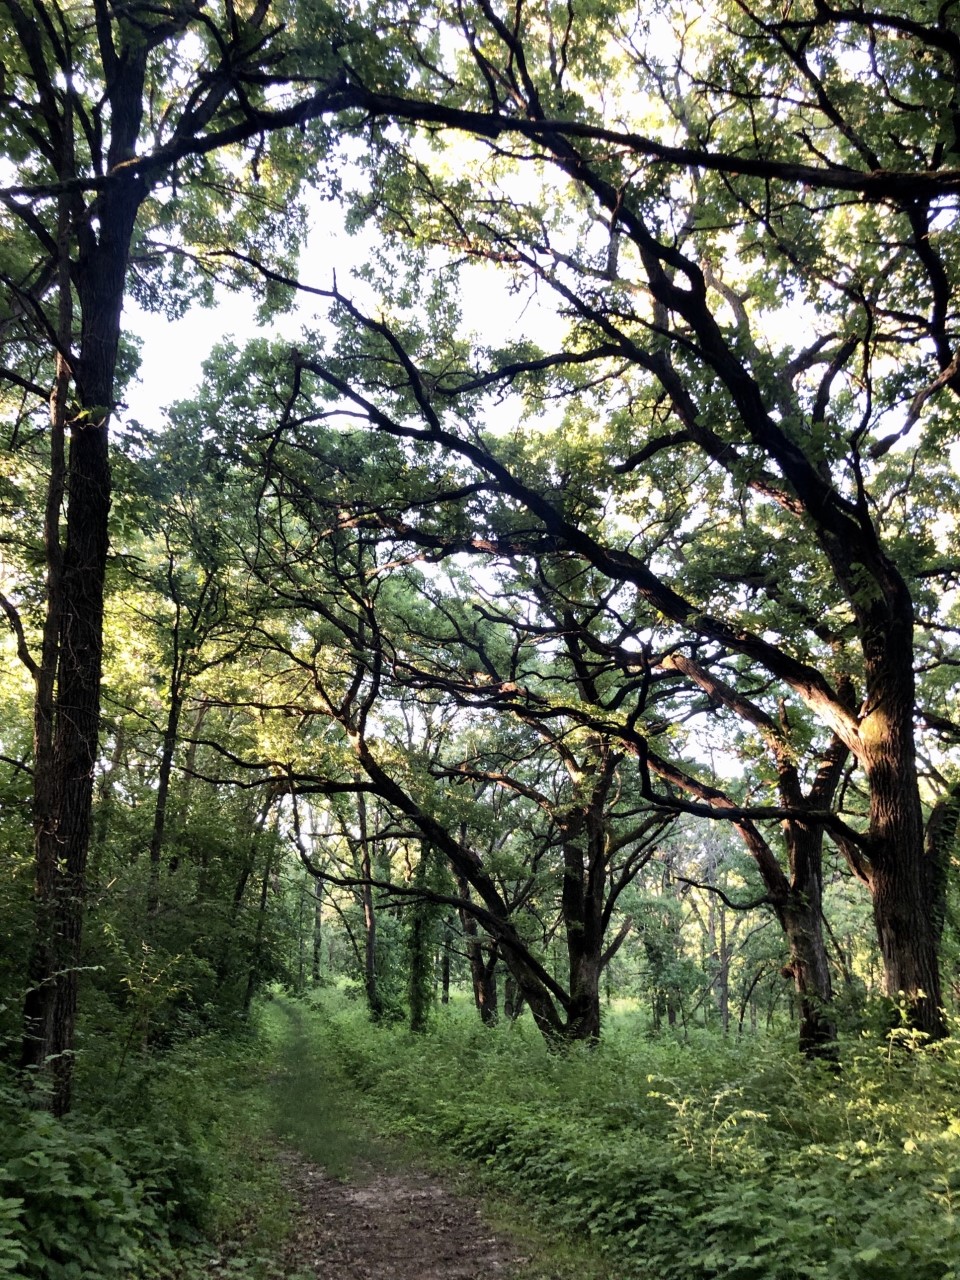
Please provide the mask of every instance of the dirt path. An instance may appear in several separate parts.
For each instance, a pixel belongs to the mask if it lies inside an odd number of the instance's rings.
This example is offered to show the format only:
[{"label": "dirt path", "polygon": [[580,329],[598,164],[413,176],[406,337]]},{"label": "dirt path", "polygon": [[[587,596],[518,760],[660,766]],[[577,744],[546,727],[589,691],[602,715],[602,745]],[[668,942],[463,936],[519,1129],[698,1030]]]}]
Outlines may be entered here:
[{"label": "dirt path", "polygon": [[284,1187],[292,1203],[291,1229],[283,1244],[269,1251],[269,1280],[611,1280],[610,1272],[584,1250],[573,1246],[557,1232],[540,1226],[521,1201],[505,1199],[488,1202],[487,1217],[482,1216],[475,1175],[443,1160],[435,1161],[428,1148],[420,1156],[413,1142],[386,1138],[374,1131],[367,1102],[345,1070],[333,1037],[325,1033],[323,1017],[293,1002],[276,999],[267,1009],[276,1048],[276,1064],[268,1083],[269,1125],[280,1147]]},{"label": "dirt path", "polygon": [[511,1278],[526,1261],[509,1242],[493,1233],[472,1203],[447,1189],[435,1178],[415,1168],[392,1170],[360,1166],[348,1182],[341,1181],[297,1153],[287,1150],[282,1158],[288,1170],[287,1186],[295,1201],[293,1229],[279,1261],[285,1280],[485,1280],[489,1277]]}]

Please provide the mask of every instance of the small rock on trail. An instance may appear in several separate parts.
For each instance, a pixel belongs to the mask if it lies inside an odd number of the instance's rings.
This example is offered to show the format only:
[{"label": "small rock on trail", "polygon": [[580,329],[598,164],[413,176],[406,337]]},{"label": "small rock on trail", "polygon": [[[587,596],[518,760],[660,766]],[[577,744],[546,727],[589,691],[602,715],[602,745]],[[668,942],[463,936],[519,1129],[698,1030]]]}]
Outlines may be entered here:
[{"label": "small rock on trail", "polygon": [[365,1171],[370,1175],[345,1184],[291,1151],[283,1157],[289,1172],[287,1185],[296,1202],[293,1230],[280,1260],[284,1276],[314,1280],[507,1280],[524,1261],[509,1242],[493,1234],[474,1204],[444,1187],[438,1180],[417,1169]]}]

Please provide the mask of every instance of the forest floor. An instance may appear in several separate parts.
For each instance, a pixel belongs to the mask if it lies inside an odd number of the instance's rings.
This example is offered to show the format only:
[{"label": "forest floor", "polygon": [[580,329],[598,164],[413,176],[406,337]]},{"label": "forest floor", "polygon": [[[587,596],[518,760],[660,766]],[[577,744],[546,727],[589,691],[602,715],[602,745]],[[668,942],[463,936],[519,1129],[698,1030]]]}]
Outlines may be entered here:
[{"label": "forest floor", "polygon": [[358,1166],[349,1182],[341,1180],[289,1150],[282,1157],[287,1171],[286,1187],[293,1201],[292,1229],[279,1260],[281,1274],[291,1280],[451,1280],[484,1280],[488,1277],[514,1277],[528,1259],[520,1255],[514,1243],[492,1229],[474,1203],[447,1188],[437,1177],[416,1168],[386,1168],[368,1164]]},{"label": "forest floor", "polygon": [[410,1143],[384,1138],[372,1130],[361,1098],[332,1056],[318,1055],[316,1038],[308,1043],[299,1008],[289,1002],[276,1002],[284,1039],[279,1047],[278,1068],[269,1083],[271,1126],[281,1147],[279,1156],[290,1217],[286,1238],[274,1254],[269,1274],[285,1280],[609,1280],[609,1273],[581,1250],[539,1229],[523,1205],[482,1195],[475,1176],[456,1164],[430,1160]]}]

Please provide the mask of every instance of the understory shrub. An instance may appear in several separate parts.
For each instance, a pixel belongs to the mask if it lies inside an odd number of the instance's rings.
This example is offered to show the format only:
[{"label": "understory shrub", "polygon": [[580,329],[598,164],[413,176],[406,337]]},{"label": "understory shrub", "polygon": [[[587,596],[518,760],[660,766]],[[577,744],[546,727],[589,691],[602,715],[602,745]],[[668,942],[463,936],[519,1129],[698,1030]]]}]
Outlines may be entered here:
[{"label": "understory shrub", "polygon": [[97,1061],[81,1062],[78,1107],[62,1121],[28,1106],[12,1082],[0,1089],[0,1276],[22,1280],[190,1280],[209,1273],[205,1264],[220,1236],[250,1237],[281,1192],[274,1163],[258,1156],[262,1075],[259,1043],[248,1035],[198,1037],[161,1055],[143,1054],[121,1058],[123,1072],[105,1071],[110,1052],[101,1044]]},{"label": "understory shrub", "polygon": [[149,1166],[158,1164],[154,1149],[143,1150],[141,1134],[119,1135],[115,1130],[82,1120],[55,1121],[45,1113],[30,1111],[8,1099],[2,1110],[2,1162],[0,1166],[0,1275],[42,1277],[46,1280],[77,1280],[157,1274],[147,1263],[169,1255],[168,1225],[174,1216],[165,1205],[162,1171],[148,1172]]}]

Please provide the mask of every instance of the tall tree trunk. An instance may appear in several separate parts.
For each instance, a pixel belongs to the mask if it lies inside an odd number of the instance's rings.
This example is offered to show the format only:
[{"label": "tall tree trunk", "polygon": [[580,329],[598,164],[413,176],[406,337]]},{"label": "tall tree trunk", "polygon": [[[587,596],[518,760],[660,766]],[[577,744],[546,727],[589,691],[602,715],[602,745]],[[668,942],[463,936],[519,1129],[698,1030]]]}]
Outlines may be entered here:
[{"label": "tall tree trunk", "polygon": [[296,992],[301,995],[306,988],[307,932],[306,885],[306,878],[301,878],[298,895],[297,932],[297,952],[298,962]]},{"label": "tall tree trunk", "polygon": [[449,1004],[451,976],[451,956],[454,932],[451,918],[447,915],[444,920],[443,930],[441,960],[441,1004],[445,1006]]},{"label": "tall tree trunk", "polygon": [[359,834],[359,855],[361,882],[361,896],[364,924],[364,986],[369,1013],[376,1020],[383,1016],[384,1009],[379,987],[377,969],[377,925],[375,905],[371,881],[373,874],[371,843],[369,839],[366,800],[361,789],[357,794],[357,811]]},{"label": "tall tree trunk", "polygon": [[874,917],[884,966],[884,987],[887,997],[906,1000],[912,1025],[932,1038],[939,1039],[947,1033],[940,982],[937,872],[936,855],[925,841],[914,744],[915,684],[913,672],[913,605],[906,587],[892,566],[888,566],[884,601],[865,611],[863,647],[867,662],[867,711],[860,724],[860,757],[870,789],[868,884],[872,895]]},{"label": "tall tree trunk", "polygon": [[[50,1081],[50,1108],[59,1116],[70,1110],[74,1035],[94,775],[98,751],[103,610],[111,484],[108,454],[108,420],[112,407],[125,278],[133,227],[144,189],[139,178],[120,178],[101,194],[98,234],[90,231],[72,272],[65,260],[64,201],[61,205],[61,322],[74,284],[81,316],[78,356],[71,371],[64,366],[70,342],[58,354],[54,413],[63,425],[66,378],[72,374],[79,410],[71,417],[66,483],[65,537],[61,553],[48,496],[48,590],[44,648],[37,690],[37,718],[42,724],[35,770],[36,820],[36,936],[30,963],[30,988],[25,1002],[22,1064]],[[130,58],[114,86],[110,168],[133,152],[142,110],[144,55]],[[67,120],[68,149],[61,177],[73,177],[72,122]],[[57,427],[55,423],[50,496],[57,488]],[[52,658],[47,646],[55,630],[57,650]]]},{"label": "tall tree trunk", "polygon": [[244,1016],[248,1016],[251,1008],[261,967],[269,890],[273,866],[275,844],[271,841],[266,857],[260,891],[254,941],[249,962],[243,1005]]},{"label": "tall tree trunk", "polygon": [[177,746],[183,701],[176,688],[171,688],[171,697],[165,729],[162,741],[157,791],[154,807],[154,814],[149,847],[149,867],[147,901],[147,914],[151,916],[159,911],[161,861],[166,827],[167,809],[173,761]]},{"label": "tall tree trunk", "polygon": [[263,832],[271,809],[278,795],[269,787],[254,817],[248,853],[236,882],[232,897],[227,928],[224,932],[216,965],[217,987],[218,992],[224,988],[230,975],[232,947],[238,931],[242,906],[248,883],[255,869]]},{"label": "tall tree trunk", "polygon": [[323,881],[319,877],[314,880],[314,902],[311,977],[314,986],[319,985],[321,980],[322,938],[322,923]]},{"label": "tall tree trunk", "polygon": [[[96,803],[93,815],[90,861],[88,878],[95,886],[99,879],[100,866],[109,835],[114,801],[115,779],[119,771],[126,747],[124,725],[122,719],[117,723],[115,740],[108,767],[102,770],[96,792]],[[135,861],[135,853],[131,852],[130,861]]]},{"label": "tall tree trunk", "polygon": [[723,1035],[727,1035],[729,1031],[729,989],[730,953],[727,935],[726,920],[726,913],[723,903],[716,903],[717,926],[716,937],[717,971],[714,984]]},{"label": "tall tree trunk", "polygon": [[[33,811],[35,848],[35,933],[29,961],[21,1066],[46,1074],[55,1113],[62,1114],[70,1107],[70,1063],[63,1055],[71,1049],[75,998],[68,975],[75,962],[72,934],[77,925],[69,901],[71,887],[60,864],[57,835],[58,825],[59,787],[54,749],[56,728],[56,688],[61,624],[63,560],[60,525],[61,508],[66,486],[66,409],[72,375],[69,359],[72,343],[72,292],[69,257],[69,212],[66,196],[58,201],[59,309],[55,382],[50,399],[50,466],[44,516],[44,541],[46,564],[46,606],[39,664],[32,668],[35,685],[34,712],[34,778]],[[67,175],[72,169],[72,135],[62,169]],[[52,1074],[45,1069],[48,1058],[55,1062]]]},{"label": "tall tree trunk", "polygon": [[[434,987],[433,974],[434,961],[430,937],[431,909],[424,899],[415,900],[411,908],[410,930],[408,939],[409,959],[409,989],[410,1031],[416,1034],[426,1031],[430,1005]],[[421,846],[421,856],[414,875],[414,886],[424,888],[428,884],[430,848],[426,843]]]}]

